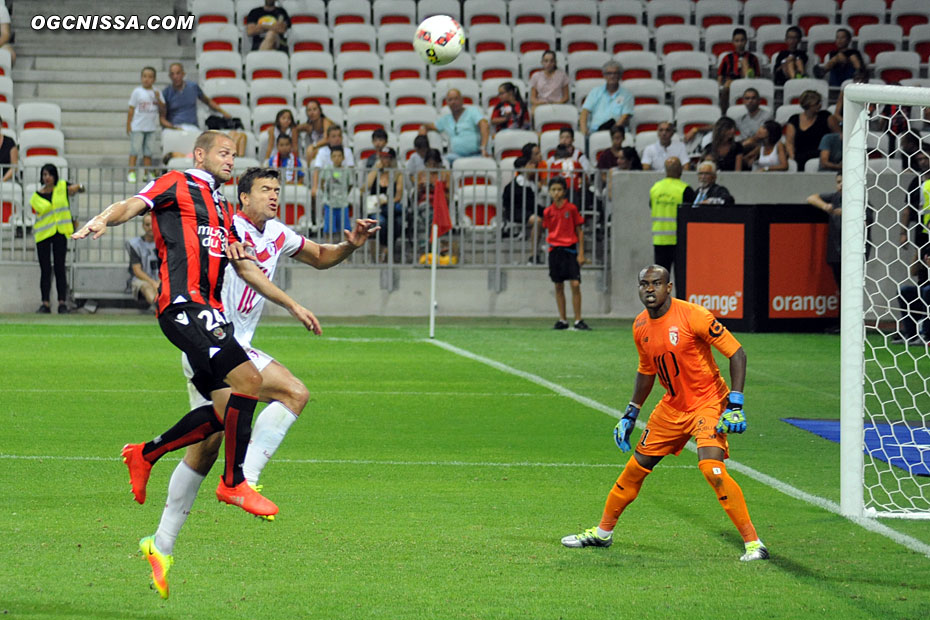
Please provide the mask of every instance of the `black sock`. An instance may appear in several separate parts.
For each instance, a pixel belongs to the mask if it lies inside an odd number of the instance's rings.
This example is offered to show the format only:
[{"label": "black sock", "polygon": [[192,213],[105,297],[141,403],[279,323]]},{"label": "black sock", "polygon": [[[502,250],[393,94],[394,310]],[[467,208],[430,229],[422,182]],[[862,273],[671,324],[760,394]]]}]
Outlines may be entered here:
[{"label": "black sock", "polygon": [[167,431],[144,445],[142,452],[145,459],[151,463],[155,463],[164,454],[195,443],[204,439],[213,433],[223,430],[223,426],[218,419],[211,405],[205,405],[189,412],[177,423]]},{"label": "black sock", "polygon": [[233,487],[241,483],[245,480],[242,467],[250,439],[252,418],[257,404],[257,399],[249,396],[234,393],[230,396],[225,413],[225,466],[223,479],[226,486]]}]

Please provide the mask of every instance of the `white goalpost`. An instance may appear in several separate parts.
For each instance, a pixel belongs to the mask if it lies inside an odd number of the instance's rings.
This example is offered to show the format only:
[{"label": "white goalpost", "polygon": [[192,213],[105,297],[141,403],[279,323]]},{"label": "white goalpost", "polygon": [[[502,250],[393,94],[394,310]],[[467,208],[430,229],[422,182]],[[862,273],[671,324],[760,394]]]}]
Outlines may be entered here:
[{"label": "white goalpost", "polygon": [[[841,512],[848,517],[930,518],[930,347],[919,335],[922,328],[930,338],[930,321],[925,322],[930,297],[905,295],[902,286],[918,287],[927,280],[912,280],[912,268],[930,248],[915,242],[915,237],[926,239],[922,211],[908,231],[906,211],[918,205],[923,210],[922,184],[930,178],[926,172],[918,179],[919,202],[913,202],[908,191],[918,174],[915,153],[930,151],[922,137],[930,131],[930,88],[860,84],[849,84],[844,91],[843,130],[842,263],[841,294]],[[900,342],[912,325],[917,335]]]}]

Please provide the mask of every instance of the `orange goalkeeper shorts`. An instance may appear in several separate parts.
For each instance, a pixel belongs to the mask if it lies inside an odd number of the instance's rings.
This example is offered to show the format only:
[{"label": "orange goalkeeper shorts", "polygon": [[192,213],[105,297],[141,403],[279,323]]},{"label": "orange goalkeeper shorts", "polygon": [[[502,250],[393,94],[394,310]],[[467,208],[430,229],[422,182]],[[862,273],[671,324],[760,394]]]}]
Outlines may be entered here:
[{"label": "orange goalkeeper shorts", "polygon": [[729,458],[728,445],[725,433],[719,433],[714,429],[726,407],[727,402],[725,398],[721,402],[704,406],[689,412],[678,411],[670,406],[664,401],[660,401],[651,414],[636,449],[640,453],[644,455],[662,457],[670,454],[679,455],[691,437],[695,437],[698,448],[707,447],[720,447],[724,452],[724,458]]}]

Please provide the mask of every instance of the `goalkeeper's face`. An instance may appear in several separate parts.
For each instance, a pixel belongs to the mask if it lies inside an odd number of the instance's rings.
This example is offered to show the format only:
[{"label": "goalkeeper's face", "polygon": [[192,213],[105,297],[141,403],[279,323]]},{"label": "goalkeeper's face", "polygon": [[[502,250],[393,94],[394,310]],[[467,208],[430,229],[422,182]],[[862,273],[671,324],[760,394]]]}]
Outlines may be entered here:
[{"label": "goalkeeper's face", "polygon": [[672,286],[669,280],[669,274],[665,268],[658,266],[653,266],[645,269],[640,273],[639,288],[639,298],[652,317],[662,316],[670,304],[670,297]]}]

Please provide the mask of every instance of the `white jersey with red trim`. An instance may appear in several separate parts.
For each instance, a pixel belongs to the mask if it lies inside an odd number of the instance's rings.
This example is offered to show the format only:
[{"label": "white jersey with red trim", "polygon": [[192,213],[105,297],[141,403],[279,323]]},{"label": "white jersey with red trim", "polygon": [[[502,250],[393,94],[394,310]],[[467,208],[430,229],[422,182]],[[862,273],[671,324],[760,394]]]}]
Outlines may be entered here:
[{"label": "white jersey with red trim", "polygon": [[[251,244],[259,267],[269,279],[273,278],[280,255],[295,256],[302,249],[306,239],[275,219],[265,221],[264,230],[258,230],[250,220],[241,213],[234,215],[233,224],[238,237],[246,244]],[[234,326],[235,337],[242,346],[248,348],[260,318],[265,299],[248,285],[236,272],[231,263],[227,268],[222,294],[223,303],[227,314]]]}]

